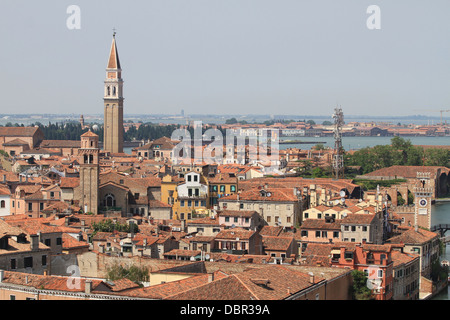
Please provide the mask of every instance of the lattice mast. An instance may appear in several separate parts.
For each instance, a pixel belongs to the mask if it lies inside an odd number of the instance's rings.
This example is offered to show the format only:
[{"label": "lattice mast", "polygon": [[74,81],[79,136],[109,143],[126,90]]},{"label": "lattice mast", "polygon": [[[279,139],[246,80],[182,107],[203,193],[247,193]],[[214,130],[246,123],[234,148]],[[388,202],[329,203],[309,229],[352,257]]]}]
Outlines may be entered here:
[{"label": "lattice mast", "polygon": [[344,161],[343,157],[342,136],[342,127],[344,123],[344,118],[342,110],[340,107],[336,107],[333,115],[334,123],[334,138],[335,142],[334,149],[332,165],[333,169],[333,173],[336,179],[339,179],[339,177],[343,177],[344,173]]}]

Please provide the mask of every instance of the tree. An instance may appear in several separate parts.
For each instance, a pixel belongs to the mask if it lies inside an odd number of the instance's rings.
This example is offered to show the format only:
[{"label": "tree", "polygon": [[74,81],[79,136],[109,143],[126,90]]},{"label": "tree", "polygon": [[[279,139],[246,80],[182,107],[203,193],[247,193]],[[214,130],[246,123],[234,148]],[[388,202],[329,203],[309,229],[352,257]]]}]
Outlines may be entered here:
[{"label": "tree", "polygon": [[226,123],[224,124],[236,124],[238,123],[237,119],[233,117],[234,118],[228,119],[224,122]]},{"label": "tree", "polygon": [[146,267],[139,267],[132,265],[129,267],[124,267],[117,263],[107,269],[107,280],[113,281],[121,279],[126,278],[142,286],[142,282],[149,282],[149,269]]},{"label": "tree", "polygon": [[372,293],[370,289],[366,286],[367,281],[367,277],[363,271],[355,270],[354,269],[351,273],[353,279],[352,294],[354,300],[370,300],[371,298]]},{"label": "tree", "polygon": [[314,125],[316,124],[314,120],[310,120],[306,121],[307,124]]},{"label": "tree", "polygon": [[334,124],[332,122],[328,121],[324,121],[323,120],[322,125],[324,125],[328,126]]}]

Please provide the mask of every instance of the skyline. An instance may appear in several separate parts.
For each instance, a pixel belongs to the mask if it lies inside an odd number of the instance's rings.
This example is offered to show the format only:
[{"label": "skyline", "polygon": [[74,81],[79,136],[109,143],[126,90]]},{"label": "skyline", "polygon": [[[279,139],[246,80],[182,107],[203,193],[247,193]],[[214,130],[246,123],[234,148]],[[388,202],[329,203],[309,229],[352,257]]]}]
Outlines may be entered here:
[{"label": "skyline", "polygon": [[[439,112],[416,111],[446,109],[450,107],[449,78],[448,70],[450,66],[448,36],[450,28],[445,13],[450,5],[444,1],[436,1],[431,5],[421,1],[399,1],[394,4],[383,1],[354,3],[347,1],[334,2],[326,0],[315,3],[292,1],[274,3],[270,1],[192,1],[187,4],[177,0],[169,3],[155,1],[126,5],[117,1],[76,1],[81,10],[81,30],[69,30],[66,26],[68,1],[56,4],[27,2],[25,7],[10,1],[3,3],[0,24],[4,48],[0,53],[4,66],[4,77],[0,80],[4,101],[3,113],[30,114],[39,109],[40,113],[75,114],[101,114],[103,83],[112,33],[115,27],[124,80],[124,114],[180,114],[182,109],[188,114],[245,114],[329,115],[338,103],[346,115],[366,116],[407,116],[420,114],[438,118]],[[370,30],[366,27],[367,7],[376,3],[381,9],[381,30]]]}]

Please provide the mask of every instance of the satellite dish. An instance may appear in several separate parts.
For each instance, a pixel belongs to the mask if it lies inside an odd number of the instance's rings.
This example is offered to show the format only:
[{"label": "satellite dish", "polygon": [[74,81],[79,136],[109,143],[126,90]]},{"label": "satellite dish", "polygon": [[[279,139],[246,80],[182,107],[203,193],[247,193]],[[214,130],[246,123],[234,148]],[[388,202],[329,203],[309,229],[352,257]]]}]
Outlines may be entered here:
[{"label": "satellite dish", "polygon": [[195,261],[196,260],[194,256],[193,255],[190,259],[190,261]]},{"label": "satellite dish", "polygon": [[210,259],[210,255],[208,254],[206,254],[205,257],[206,260],[209,260]]},{"label": "satellite dish", "polygon": [[269,191],[267,194],[267,197],[270,197],[271,195],[271,193]]},{"label": "satellite dish", "polygon": [[347,195],[346,194],[344,190],[341,190],[340,193],[340,197],[343,198]]}]

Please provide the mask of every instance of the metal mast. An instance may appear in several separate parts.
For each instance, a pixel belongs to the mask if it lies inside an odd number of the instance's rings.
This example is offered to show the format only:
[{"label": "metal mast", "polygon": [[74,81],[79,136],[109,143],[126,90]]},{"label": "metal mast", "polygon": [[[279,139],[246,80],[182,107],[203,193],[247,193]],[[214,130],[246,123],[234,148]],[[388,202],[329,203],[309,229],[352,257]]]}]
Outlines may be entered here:
[{"label": "metal mast", "polygon": [[342,127],[344,123],[344,119],[342,110],[340,107],[336,107],[333,115],[334,123],[334,137],[335,143],[332,163],[333,171],[336,179],[339,179],[340,176],[343,177],[344,169],[343,151],[342,142]]}]

